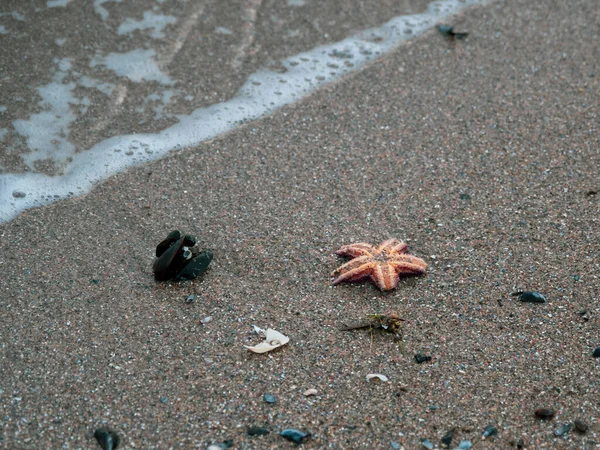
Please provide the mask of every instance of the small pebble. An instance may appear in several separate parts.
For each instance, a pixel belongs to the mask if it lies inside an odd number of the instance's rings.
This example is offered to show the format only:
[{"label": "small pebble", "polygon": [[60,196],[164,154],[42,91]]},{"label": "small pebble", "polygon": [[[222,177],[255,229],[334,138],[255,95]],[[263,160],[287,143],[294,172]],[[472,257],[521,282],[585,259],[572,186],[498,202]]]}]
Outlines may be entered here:
[{"label": "small pebble", "polygon": [[495,435],[498,433],[498,429],[491,425],[488,425],[484,430],[482,435],[484,439]]},{"label": "small pebble", "polygon": [[540,408],[535,411],[535,416],[540,419],[547,420],[551,419],[554,416],[555,412],[553,409],[545,408]]},{"label": "small pebble", "polygon": [[434,447],[433,443],[427,439],[423,439],[425,438],[421,439],[421,445],[425,448],[429,450],[432,450]]},{"label": "small pebble", "polygon": [[163,404],[168,402],[168,398],[164,397],[161,397],[160,400],[161,404],[162,402]]},{"label": "small pebble", "polygon": [[573,425],[569,423],[561,425],[559,428],[558,428],[554,430],[554,434],[557,436],[562,436],[569,432],[572,429]]},{"label": "small pebble", "polygon": [[212,317],[210,316],[208,316],[204,318],[201,321],[201,322],[204,326],[205,325],[211,322],[212,321]]},{"label": "small pebble", "polygon": [[263,398],[265,402],[270,403],[272,403],[271,404],[276,402],[276,399],[274,395],[270,394],[265,394]]},{"label": "small pebble", "polygon": [[307,396],[312,396],[317,395],[318,391],[316,389],[312,388],[307,390],[303,393],[303,395],[309,397]]},{"label": "small pebble", "polygon": [[12,196],[15,198],[23,198],[27,195],[24,192],[15,190],[15,191],[12,192]]},{"label": "small pebble", "polygon": [[253,436],[259,436],[266,435],[270,433],[268,429],[262,427],[252,426],[253,427],[248,427],[247,432],[248,435]]},{"label": "small pebble", "polygon": [[196,298],[196,297],[193,293],[186,298],[185,303],[189,304],[194,302]]},{"label": "small pebble", "polygon": [[119,436],[113,431],[108,428],[100,428],[94,431],[94,436],[95,438],[103,450],[115,450],[119,447],[120,440]]},{"label": "small pebble", "polygon": [[585,423],[579,420],[575,420],[574,423],[575,428],[577,432],[582,433],[586,433],[588,429],[588,425]]},{"label": "small pebble", "polygon": [[431,361],[432,357],[430,356],[424,355],[420,353],[416,353],[418,354],[415,354],[415,361],[419,364],[424,363],[422,362],[427,362]]},{"label": "small pebble", "polygon": [[524,438],[520,438],[517,443],[517,449],[519,449],[519,450],[524,448],[525,447],[525,443],[523,439]]},{"label": "small pebble", "polygon": [[453,437],[454,433],[454,429],[450,430],[442,437],[441,442],[443,447],[448,448],[450,447]]},{"label": "small pebble", "polygon": [[303,440],[309,437],[309,434],[303,432],[295,429],[286,429],[281,432],[281,436],[297,444],[301,444]]},{"label": "small pebble", "polygon": [[395,442],[396,441],[391,441],[391,445],[394,450],[399,450],[400,448],[400,447],[399,443]]},{"label": "small pebble", "polygon": [[592,354],[593,357],[600,357],[600,346],[596,348],[595,348]]},{"label": "small pebble", "polygon": [[462,440],[459,444],[457,448],[457,450],[467,450],[471,448],[472,446],[472,444],[470,440]]},{"label": "small pebble", "polygon": [[545,297],[541,294],[537,292],[531,291],[522,291],[518,292],[515,292],[510,295],[517,296],[521,302],[532,303],[545,303],[546,301]]}]

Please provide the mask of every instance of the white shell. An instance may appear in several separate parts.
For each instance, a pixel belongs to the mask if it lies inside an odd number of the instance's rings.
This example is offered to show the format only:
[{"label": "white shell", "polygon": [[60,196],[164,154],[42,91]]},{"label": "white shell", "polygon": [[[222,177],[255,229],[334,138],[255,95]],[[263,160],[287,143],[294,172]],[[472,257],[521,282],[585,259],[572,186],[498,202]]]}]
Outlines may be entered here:
[{"label": "white shell", "polygon": [[384,376],[386,375],[378,374],[368,374],[366,377],[367,381],[370,381],[374,379],[378,379],[382,382],[386,382],[389,381],[388,377]]},{"label": "white shell", "polygon": [[266,340],[255,346],[244,346],[249,350],[256,353],[265,353],[287,344],[290,338],[277,331],[269,328],[266,331],[256,326],[253,326],[255,331],[260,335],[265,337]]},{"label": "white shell", "polygon": [[307,390],[303,393],[303,395],[308,397],[309,396],[317,395],[318,391],[316,389],[312,388]]}]

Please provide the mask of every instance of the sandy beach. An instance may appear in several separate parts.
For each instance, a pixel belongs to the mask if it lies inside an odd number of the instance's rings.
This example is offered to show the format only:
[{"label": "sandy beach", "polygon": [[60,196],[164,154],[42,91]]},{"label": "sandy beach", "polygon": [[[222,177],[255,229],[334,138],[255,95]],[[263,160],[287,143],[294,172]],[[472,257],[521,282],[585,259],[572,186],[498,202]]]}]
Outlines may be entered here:
[{"label": "sandy beach", "polygon": [[[205,449],[214,444],[235,449],[296,448],[278,434],[289,427],[311,433],[300,449],[399,449],[442,448],[442,438],[452,430],[451,449],[468,439],[474,449],[600,449],[600,359],[591,356],[600,343],[600,136],[600,9],[596,1],[504,0],[468,9],[451,23],[469,36],[455,41],[432,30],[361,71],[265,118],[246,124],[224,136],[110,178],[87,195],[28,211],[0,227],[0,419],[0,447],[11,449],[95,449],[94,429],[107,426],[120,435],[121,449]],[[342,245],[357,242],[377,243],[393,237],[407,241],[410,253],[428,262],[427,276],[402,279],[397,289],[383,293],[369,282],[331,286],[330,273],[345,261],[333,253]],[[212,249],[215,258],[206,273],[190,283],[155,283],[152,272],[155,247],[174,228],[198,236],[201,247]],[[387,334],[337,330],[344,321],[393,310],[405,319],[401,346]],[[252,325],[277,330],[290,337],[290,343],[269,354],[253,354],[243,347],[259,342]],[[545,295],[546,303],[523,303],[510,293],[533,290]],[[588,425],[585,433],[561,427],[577,420]],[[556,411],[550,420],[535,418],[539,407]],[[249,437],[247,427],[264,427],[270,434]],[[367,374],[387,375],[388,382],[366,382]],[[429,355],[432,360],[417,364],[415,354]],[[481,438],[488,425],[498,432]],[[264,394],[274,395],[275,403],[265,402]],[[317,395],[302,395],[312,387]]]}]

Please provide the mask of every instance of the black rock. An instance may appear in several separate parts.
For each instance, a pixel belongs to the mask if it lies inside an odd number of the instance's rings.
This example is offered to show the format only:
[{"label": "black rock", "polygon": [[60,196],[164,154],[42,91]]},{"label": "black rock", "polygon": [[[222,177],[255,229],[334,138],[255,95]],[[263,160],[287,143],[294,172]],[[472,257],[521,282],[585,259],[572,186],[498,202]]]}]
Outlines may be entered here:
[{"label": "black rock", "polygon": [[521,450],[522,449],[525,447],[525,443],[523,439],[524,438],[520,438],[517,443],[517,449]]},{"label": "black rock", "polygon": [[574,422],[575,430],[580,433],[586,433],[588,429],[588,425],[580,420],[575,420]]},{"label": "black rock", "polygon": [[262,427],[252,426],[253,427],[248,427],[247,432],[248,435],[253,436],[260,436],[269,434],[271,432],[267,429]]},{"label": "black rock", "polygon": [[22,198],[26,197],[26,193],[23,193],[25,192],[15,190],[15,191],[12,192],[12,196],[15,198]]},{"label": "black rock", "polygon": [[432,357],[430,356],[424,355],[420,353],[416,353],[418,354],[415,354],[415,361],[419,364],[423,363],[424,362],[428,362],[432,360]]},{"label": "black rock", "polygon": [[193,236],[189,235],[185,235],[184,238],[184,245],[190,247],[192,247],[196,245],[196,240]]},{"label": "black rock", "polygon": [[455,429],[451,429],[453,430],[450,430],[442,437],[441,442],[443,447],[448,448],[450,447],[454,434]]},{"label": "black rock", "polygon": [[276,399],[274,395],[270,394],[265,394],[263,398],[265,402],[270,403],[275,403],[276,401]]},{"label": "black rock", "polygon": [[178,230],[173,230],[175,231],[170,232],[166,239],[160,242],[156,248],[156,257],[160,257],[171,245],[180,239],[181,235]]},{"label": "black rock", "polygon": [[115,450],[119,447],[120,440],[119,436],[113,431],[108,428],[100,428],[95,430],[94,435],[95,438],[103,450]]},{"label": "black rock", "polygon": [[301,444],[304,439],[308,438],[311,435],[295,429],[286,429],[281,432],[281,436],[297,444]]},{"label": "black rock", "polygon": [[600,346],[596,348],[595,348],[593,352],[592,351],[592,356],[595,357],[600,357]]},{"label": "black rock", "polygon": [[461,195],[460,193],[460,199],[463,200],[471,200],[471,196],[470,195],[466,193],[462,193]]},{"label": "black rock", "polygon": [[180,238],[169,246],[156,260],[153,266],[155,280],[160,281],[166,281],[171,279],[187,264],[187,260],[183,257],[184,249],[184,239]]},{"label": "black rock", "polygon": [[554,416],[555,412],[553,409],[547,408],[539,408],[534,413],[537,418],[544,420],[549,420]]},{"label": "black rock", "polygon": [[194,279],[204,272],[208,267],[213,258],[212,252],[209,250],[204,250],[199,254],[191,259],[179,272],[172,280],[176,282],[181,281]]},{"label": "black rock", "polygon": [[494,426],[490,425],[488,425],[484,430],[482,436],[485,438],[497,435],[498,431]]},{"label": "black rock", "polygon": [[569,432],[573,427],[573,425],[569,423],[561,425],[559,428],[558,428],[554,430],[554,434],[557,436],[562,436]]},{"label": "black rock", "polygon": [[174,230],[157,246],[156,251],[157,258],[153,265],[154,276],[156,281],[165,281],[172,280],[176,282],[194,279],[206,270],[213,257],[212,252],[205,250],[199,253],[191,249],[196,243],[196,239],[190,235],[181,236],[181,234],[178,230]]},{"label": "black rock", "polygon": [[437,26],[437,30],[443,35],[452,39],[462,39],[469,35],[465,32],[456,33],[453,26],[445,24],[441,24]]},{"label": "black rock", "polygon": [[537,292],[531,291],[519,291],[517,292],[511,293],[511,296],[517,296],[521,302],[532,303],[545,303],[546,299],[543,295]]}]

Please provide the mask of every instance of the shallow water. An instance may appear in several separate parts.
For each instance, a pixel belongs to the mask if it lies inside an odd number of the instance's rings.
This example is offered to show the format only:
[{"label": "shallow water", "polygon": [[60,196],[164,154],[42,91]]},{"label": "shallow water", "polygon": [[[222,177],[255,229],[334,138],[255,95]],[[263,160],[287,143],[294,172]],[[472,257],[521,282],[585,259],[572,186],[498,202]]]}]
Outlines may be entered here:
[{"label": "shallow water", "polygon": [[[87,192],[97,183],[120,171],[164,156],[173,150],[193,146],[226,132],[249,120],[257,119],[302,98],[316,89],[360,68],[369,62],[393,50],[404,41],[419,35],[471,4],[482,3],[482,0],[448,0],[432,2],[423,13],[397,16],[380,26],[356,33],[336,42],[317,46],[263,67],[246,77],[235,94],[223,101],[213,102],[210,97],[203,102],[204,106],[191,109],[198,92],[193,85],[176,76],[177,70],[167,70],[174,65],[173,57],[185,47],[193,28],[185,19],[151,10],[144,11],[142,20],[125,17],[111,17],[112,7],[120,0],[95,0],[93,10],[103,27],[98,33],[109,32],[122,36],[127,45],[116,45],[128,49],[136,42],[141,46],[124,51],[103,51],[102,45],[92,45],[84,51],[86,58],[70,56],[65,44],[77,37],[55,38],[56,53],[50,62],[52,72],[47,82],[32,89],[38,102],[28,102],[18,96],[7,97],[10,104],[0,106],[0,116],[11,109],[19,109],[20,118],[8,123],[0,132],[7,169],[0,176],[0,222],[9,221],[26,209]],[[238,42],[237,53],[230,64],[233,71],[244,61],[252,45],[252,34],[245,34]],[[180,39],[174,41],[171,54],[162,47],[167,29],[174,24],[179,24]],[[27,20],[23,13],[3,13],[0,19],[8,17],[6,28],[11,33],[10,27]],[[205,78],[202,69],[191,64],[193,83],[202,84]],[[224,26],[214,27],[214,34],[226,39],[235,32]],[[47,1],[47,8],[69,8],[69,1]],[[305,2],[286,2],[290,8],[304,7]],[[117,120],[120,116],[128,118],[141,117],[138,121]],[[157,48],[145,48],[146,44],[157,41]],[[246,25],[254,20],[250,10]],[[119,110],[126,103],[126,111]]]}]

